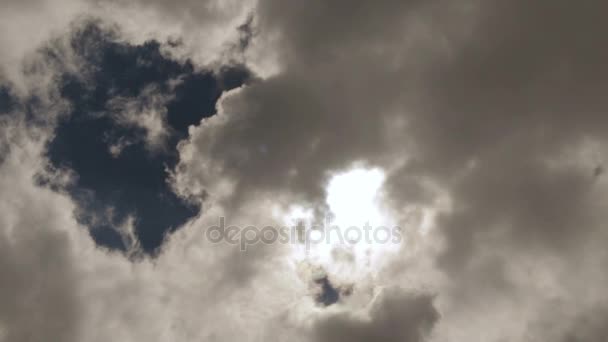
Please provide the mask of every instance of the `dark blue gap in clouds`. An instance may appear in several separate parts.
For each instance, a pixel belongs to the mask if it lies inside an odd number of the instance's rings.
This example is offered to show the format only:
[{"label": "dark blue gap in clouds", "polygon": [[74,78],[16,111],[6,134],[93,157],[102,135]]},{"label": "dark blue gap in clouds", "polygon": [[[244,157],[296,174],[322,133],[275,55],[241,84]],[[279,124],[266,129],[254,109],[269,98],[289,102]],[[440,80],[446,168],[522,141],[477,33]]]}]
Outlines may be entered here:
[{"label": "dark blue gap in clouds", "polygon": [[325,276],[318,279],[314,279],[315,283],[321,286],[321,292],[315,296],[316,302],[324,306],[329,306],[338,302],[340,298],[340,294],[339,290],[332,285],[328,277]]},{"label": "dark blue gap in clouds", "polygon": [[[141,45],[131,45],[117,40],[115,34],[103,30],[94,23],[88,23],[74,33],[71,43],[77,55],[86,61],[89,72],[84,76],[65,73],[59,79],[61,96],[71,103],[71,112],[57,125],[55,138],[48,145],[48,156],[53,166],[72,169],[78,178],[67,190],[79,206],[77,217],[80,222],[89,226],[92,237],[98,244],[120,250],[126,247],[115,229],[131,215],[135,217],[135,232],[145,252],[152,253],[162,244],[163,237],[199,213],[199,207],[185,202],[174,194],[167,183],[167,169],[172,169],[178,161],[177,143],[187,136],[188,127],[215,113],[215,105],[222,92],[239,86],[251,78],[249,71],[243,65],[227,66],[218,73],[196,70],[191,62],[179,62],[162,55],[158,41],[148,41]],[[166,150],[153,152],[146,148],[142,139],[142,129],[117,124],[108,113],[108,101],[117,96],[135,99],[147,86],[155,86],[161,93],[173,95],[173,99],[167,104],[167,122],[171,129]],[[120,139],[132,142],[116,158],[109,153],[109,141],[115,142]],[[180,84],[172,90],[167,81],[181,79]]]},{"label": "dark blue gap in clouds", "polygon": [[13,109],[14,103],[10,90],[7,86],[1,85],[0,86],[0,115],[5,114],[9,112]]},{"label": "dark blue gap in clouds", "polygon": [[[6,119],[13,108],[14,104],[13,105],[14,100],[13,100],[10,88],[6,85],[0,84],[0,126],[5,118]],[[0,141],[0,166],[4,162],[9,150],[9,146],[8,146],[2,141]]]}]

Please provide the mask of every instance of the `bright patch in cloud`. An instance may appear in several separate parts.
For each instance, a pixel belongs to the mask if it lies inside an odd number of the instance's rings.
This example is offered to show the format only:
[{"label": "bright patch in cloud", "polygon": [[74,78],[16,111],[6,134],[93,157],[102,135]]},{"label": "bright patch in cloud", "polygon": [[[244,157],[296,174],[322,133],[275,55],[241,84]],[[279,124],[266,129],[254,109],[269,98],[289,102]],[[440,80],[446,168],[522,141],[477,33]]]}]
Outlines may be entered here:
[{"label": "bright patch in cloud", "polygon": [[[311,215],[300,215],[306,239],[300,244],[294,245],[294,255],[298,265],[304,268],[311,278],[327,275],[335,282],[342,284],[353,284],[373,276],[375,271],[389,258],[390,254],[399,248],[402,237],[401,232],[392,219],[382,207],[382,189],[385,179],[385,173],[379,169],[357,168],[334,175],[327,184],[326,193],[326,202],[331,214],[320,224],[311,224]],[[285,217],[292,222],[297,215],[290,213]],[[300,208],[299,213],[304,213]]]},{"label": "bright patch in cloud", "polygon": [[326,201],[334,217],[332,223],[342,227],[356,226],[361,227],[366,223],[373,225],[382,223],[383,219],[378,201],[381,187],[385,179],[384,173],[379,169],[354,169],[347,172],[335,175],[330,181],[326,189],[327,193]]}]

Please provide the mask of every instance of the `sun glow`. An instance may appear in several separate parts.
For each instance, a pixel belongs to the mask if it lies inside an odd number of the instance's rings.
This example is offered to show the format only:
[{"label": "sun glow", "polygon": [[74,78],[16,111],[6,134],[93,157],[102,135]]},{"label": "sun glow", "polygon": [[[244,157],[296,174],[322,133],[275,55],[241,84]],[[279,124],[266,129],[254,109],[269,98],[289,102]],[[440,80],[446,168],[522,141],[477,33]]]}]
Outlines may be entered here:
[{"label": "sun glow", "polygon": [[300,267],[308,270],[312,277],[317,273],[327,274],[341,282],[350,283],[372,276],[386,258],[388,253],[396,252],[401,242],[401,232],[382,205],[382,189],[385,179],[385,173],[380,169],[355,168],[346,172],[335,174],[329,181],[326,187],[326,203],[330,212],[321,224],[312,224],[312,213],[298,208],[287,214],[287,219],[301,218],[305,232],[305,240],[293,246],[295,259]]}]

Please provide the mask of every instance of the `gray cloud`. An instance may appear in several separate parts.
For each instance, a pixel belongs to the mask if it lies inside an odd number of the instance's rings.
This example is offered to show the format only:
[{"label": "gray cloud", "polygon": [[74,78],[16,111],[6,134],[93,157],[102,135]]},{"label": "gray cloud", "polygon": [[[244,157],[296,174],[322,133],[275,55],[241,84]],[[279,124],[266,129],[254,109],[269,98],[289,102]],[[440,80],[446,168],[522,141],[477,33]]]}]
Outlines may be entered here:
[{"label": "gray cloud", "polygon": [[369,318],[359,318],[348,313],[340,313],[318,322],[315,328],[315,340],[320,342],[339,341],[388,341],[411,342],[425,341],[434,325],[439,318],[439,314],[433,305],[433,297],[424,294],[406,293],[394,289],[381,295],[370,310]]},{"label": "gray cloud", "polygon": [[607,327],[608,313],[605,307],[603,307],[592,309],[575,318],[570,327],[570,331],[564,333],[561,341],[565,342],[584,341],[595,342],[602,341],[608,333]]},{"label": "gray cloud", "polygon": [[40,217],[36,219],[22,222],[11,228],[17,231],[15,235],[10,237],[10,242],[5,239],[0,239],[1,254],[0,271],[3,276],[0,298],[0,340],[13,341],[37,341],[51,338],[64,341],[73,341],[80,327],[79,316],[79,302],[72,292],[77,288],[78,280],[72,265],[75,261],[69,253],[69,244],[65,235],[58,233],[43,231],[32,231],[30,227],[41,224]]},{"label": "gray cloud", "polygon": [[[470,2],[451,5],[441,2],[379,2],[372,5],[351,2],[309,3],[302,5],[264,1],[259,4],[259,30],[276,34],[275,40],[267,43],[277,50],[280,73],[225,97],[219,117],[212,118],[192,134],[191,145],[184,146],[182,188],[227,195],[227,201],[246,201],[261,192],[289,194],[292,199],[323,205],[323,188],[330,171],[347,168],[354,160],[391,169],[386,187],[397,210],[408,205],[433,206],[439,191],[449,197],[449,209],[440,210],[432,237],[444,242],[444,249],[436,263],[450,278],[452,295],[468,293],[473,302],[484,300],[485,295],[527,296],[515,271],[525,267],[526,261],[511,262],[512,255],[525,255],[524,259],[547,255],[560,258],[565,268],[579,261],[588,241],[601,237],[603,183],[594,172],[604,155],[606,103],[600,95],[605,88],[603,64],[605,50],[598,33],[606,26],[597,14],[605,10],[603,2],[593,1],[577,6],[564,2]],[[228,188],[217,189],[212,180],[225,178]],[[488,282],[495,290],[484,290]],[[576,296],[574,291],[563,295]]]},{"label": "gray cloud", "polygon": [[[179,146],[180,160],[170,179],[177,193],[202,200],[206,214],[169,236],[157,258],[137,262],[94,248],[86,236],[76,234],[68,199],[53,205],[58,195],[32,186],[19,170],[41,169],[45,162],[38,154],[43,147],[34,148],[27,163],[17,162],[23,153],[9,138],[6,156],[19,166],[9,173],[4,161],[5,193],[15,193],[18,199],[1,196],[7,226],[21,231],[36,225],[56,227],[36,230],[8,239],[14,229],[2,228],[0,268],[10,276],[0,298],[0,336],[7,340],[26,338],[26,326],[60,340],[96,341],[112,336],[124,341],[193,339],[226,340],[271,336],[272,331],[284,331],[287,339],[326,341],[354,340],[421,341],[461,340],[512,341],[599,341],[604,332],[606,265],[605,195],[607,183],[601,170],[606,157],[606,48],[601,34],[607,28],[602,16],[608,6],[602,1],[468,1],[456,3],[444,1],[312,1],[304,2],[259,0],[242,58],[264,73],[253,83],[223,95],[217,115],[203,120]],[[299,204],[325,211],[325,187],[332,174],[355,165],[377,166],[386,170],[388,203],[401,219],[410,208],[437,212],[427,232],[407,231],[412,238],[387,269],[355,285],[350,299],[319,310],[306,287],[309,282],[293,272],[287,250],[261,247],[244,254],[200,242],[201,230],[218,215],[231,215],[234,220],[264,225],[273,220],[272,207]],[[244,23],[250,8],[230,5],[223,9],[198,2],[135,4],[122,14],[111,10],[124,5],[123,1],[74,6],[74,12],[104,9],[104,20],[117,22],[137,12],[133,25],[144,27],[138,35],[125,20],[125,40],[136,42],[150,34],[164,38],[184,36],[184,51],[174,47],[173,54],[193,57],[201,65],[222,57],[223,35],[193,44],[206,22],[218,31],[229,27],[235,38],[226,49],[238,43],[238,26]],[[5,33],[0,42],[17,50],[0,58],[6,70],[46,37],[16,43]],[[367,312],[368,290],[387,285],[430,288],[435,296],[396,291],[379,296]],[[38,315],[29,321],[21,314],[31,307],[12,298],[40,298]],[[10,10],[32,20],[31,8],[44,12],[42,2],[28,2],[28,7],[11,3]],[[24,90],[35,93],[52,86],[52,78],[42,77],[45,82],[22,81]],[[62,219],[49,225],[41,225],[50,207]],[[43,277],[49,285],[38,289],[30,283]],[[103,286],[95,286],[96,274],[108,275]],[[287,329],[283,316],[291,317],[296,330]],[[64,315],[51,314],[58,305],[67,309]],[[34,132],[19,126],[28,142]],[[90,332],[101,317],[98,334]],[[265,59],[272,60],[272,69],[261,63]],[[43,261],[34,255],[49,255]],[[54,68],[44,63],[37,68]]]},{"label": "gray cloud", "polygon": [[[191,144],[184,146],[184,155],[208,159],[204,164],[197,159],[183,158],[182,169],[189,179],[179,179],[184,183],[182,189],[200,189],[202,184],[212,188],[218,172],[230,178],[237,194],[232,199],[242,199],[258,191],[290,193],[304,201],[320,203],[329,171],[343,169],[358,161],[387,165],[394,161],[395,136],[403,133],[391,132],[390,127],[399,126],[403,101],[409,97],[403,77],[404,64],[415,61],[416,57],[402,57],[409,45],[417,46],[420,33],[407,31],[409,17],[418,14],[417,7],[407,2],[386,1],[374,5],[375,11],[369,11],[356,5],[309,3],[305,5],[269,2],[261,2],[258,11],[258,29],[274,39],[267,42],[260,36],[261,45],[268,44],[266,49],[274,49],[279,56],[279,73],[226,96],[221,105],[221,115],[211,118],[192,134]],[[369,25],[355,25],[353,21],[341,22],[336,18],[365,17],[367,22],[366,12],[380,12]],[[304,24],[313,21],[317,23],[312,29]],[[388,19],[382,16],[390,12]]]},{"label": "gray cloud", "polygon": [[[605,54],[604,46],[594,33],[602,30],[605,25],[596,15],[606,9],[604,3],[592,0],[578,7],[565,2],[537,2],[533,4],[517,1],[507,4],[486,2],[479,5],[470,37],[458,44],[449,58],[429,72],[420,109],[412,118],[412,143],[415,147],[413,162],[403,171],[432,178],[449,189],[454,205],[454,211],[443,215],[440,222],[448,239],[447,253],[443,260],[453,266],[474,254],[475,242],[479,235],[505,234],[500,243],[512,243],[523,250],[533,249],[535,244],[550,247],[566,256],[568,247],[579,248],[589,232],[599,229],[597,199],[594,190],[599,186],[593,176],[594,161],[588,160],[574,166],[564,165],[563,159],[576,158],[577,150],[586,150],[585,141],[597,141],[600,146],[605,141],[606,121],[601,113],[607,107],[603,97],[597,96],[606,88],[604,71],[600,62]],[[601,149],[591,153],[604,155]]]},{"label": "gray cloud", "polygon": [[57,206],[49,206],[47,200],[55,195],[50,191],[38,191],[33,184],[34,175],[37,171],[35,167],[23,168],[23,164],[33,157],[32,153],[41,146],[30,140],[36,131],[29,131],[30,135],[26,135],[25,126],[4,119],[0,125],[0,133],[4,138],[2,144],[9,144],[0,166],[1,173],[0,190],[3,194],[0,209],[0,272],[2,276],[0,283],[0,341],[35,341],[49,339],[72,341],[77,337],[81,328],[80,311],[81,307],[77,295],[80,281],[75,269],[76,262],[71,245],[71,236],[63,230],[56,228],[69,221],[69,213],[72,208],[65,202],[57,201]]}]

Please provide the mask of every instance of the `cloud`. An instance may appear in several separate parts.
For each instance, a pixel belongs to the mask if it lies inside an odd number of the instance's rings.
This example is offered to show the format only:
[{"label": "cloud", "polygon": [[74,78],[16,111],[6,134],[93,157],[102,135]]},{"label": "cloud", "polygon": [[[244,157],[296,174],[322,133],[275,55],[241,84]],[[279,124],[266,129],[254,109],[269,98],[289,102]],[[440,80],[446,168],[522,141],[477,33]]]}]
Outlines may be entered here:
[{"label": "cloud", "polygon": [[434,307],[432,296],[421,294],[403,293],[392,288],[392,291],[383,292],[370,309],[369,317],[359,318],[348,313],[337,314],[326,319],[318,321],[315,330],[315,340],[320,342],[331,341],[373,341],[378,340],[408,342],[425,341],[430,331],[439,318],[439,314]]},{"label": "cloud", "polygon": [[[32,155],[42,146],[31,141],[31,137],[25,136],[25,126],[4,121],[0,129],[6,140],[2,144],[10,144],[5,153],[0,167],[3,176],[0,187],[4,195],[0,209],[2,213],[2,230],[0,236],[1,256],[0,269],[3,273],[0,316],[0,336],[3,341],[24,340],[41,340],[47,338],[55,338],[71,342],[77,334],[80,326],[78,298],[73,295],[78,288],[79,278],[74,269],[76,261],[72,252],[70,234],[59,228],[71,222],[71,211],[74,207],[65,199],[57,199],[57,195],[49,190],[44,191],[34,186],[33,179],[37,169],[36,160]],[[9,130],[19,131],[19,134],[7,134]],[[61,310],[62,314],[57,314],[57,310]],[[48,205],[54,200],[55,205]]]},{"label": "cloud", "polygon": [[[149,252],[158,248],[167,233],[176,229],[199,212],[198,206],[178,198],[167,183],[168,170],[172,169],[177,161],[176,145],[187,135],[189,125],[197,125],[204,116],[214,115],[215,103],[223,91],[239,85],[249,78],[249,71],[242,65],[226,65],[216,71],[195,69],[191,61],[183,62],[163,55],[160,42],[152,40],[140,45],[120,41],[120,30],[106,28],[97,20],[84,20],[73,24],[69,37],[61,37],[70,43],[50,43],[41,58],[50,59],[46,54],[53,56],[59,65],[54,71],[58,95],[70,105],[56,123],[54,138],[49,141],[47,154],[54,168],[69,170],[74,174],[73,182],[64,187],[79,204],[79,221],[90,226],[92,235],[98,243],[116,248],[124,248],[120,231],[127,220],[131,220],[143,248]],[[62,57],[68,55],[79,62],[74,65],[65,65]]]},{"label": "cloud", "polygon": [[[604,90],[603,69],[598,62],[605,52],[593,34],[605,24],[594,14],[604,10],[605,4],[593,0],[581,6],[572,6],[564,2],[540,2],[533,4],[518,1],[502,4],[491,1],[475,5],[472,28],[467,38],[451,42],[452,51],[429,72],[417,93],[421,95],[409,118],[412,159],[393,178],[406,177],[414,180],[414,189],[423,188],[414,179],[428,179],[448,191],[453,209],[440,215],[438,224],[447,240],[445,253],[439,262],[446,271],[458,273],[480,255],[475,251],[495,243],[502,248],[511,248],[514,253],[554,253],[567,259],[575,256],[587,239],[592,238],[602,229],[597,194],[604,191],[602,182],[598,182],[593,171],[602,162],[605,152],[605,119],[599,114],[606,105],[602,98],[594,95]],[[398,190],[392,190],[402,200],[407,200],[406,193],[398,194]],[[578,160],[575,164],[565,161]]]},{"label": "cloud", "polygon": [[[605,32],[602,1],[464,1],[309,1],[305,3],[267,0],[241,5],[231,2],[127,2],[117,1],[66,2],[63,11],[43,1],[9,2],[7,13],[14,15],[0,39],[3,74],[0,94],[2,173],[0,201],[2,271],[9,275],[0,294],[0,340],[45,339],[72,341],[268,340],[337,341],[343,340],[434,341],[452,340],[517,341],[599,341],[606,316],[605,192],[607,183],[602,171],[606,157],[605,45],[599,32]],[[53,168],[52,143],[68,137],[55,125],[64,113],[82,109],[85,113],[104,112],[144,131],[141,136],[99,140],[109,161],[125,156],[140,138],[152,145],[167,139],[175,148],[167,174],[163,163],[157,179],[169,195],[202,205],[202,215],[188,215],[171,234],[141,235],[162,244],[153,256],[101,249],[88,234],[89,223],[72,217],[81,203],[65,188],[87,172]],[[206,242],[204,232],[221,215],[240,225],[283,225],[276,213],[297,206],[312,210],[318,219],[329,212],[325,191],[331,176],[356,166],[375,167],[387,174],[382,197],[404,232],[404,248],[349,289],[350,295],[329,298],[332,305],[317,306],[309,272],[300,271],[289,246],[257,245],[243,253],[234,246]],[[97,15],[102,29],[88,41],[61,37],[76,14]],[[102,82],[120,80],[107,68],[94,77],[104,56],[99,42],[107,42],[121,61],[118,73],[146,69],[118,86],[102,88]],[[83,94],[101,100],[91,89],[106,89],[112,106],[85,104],[58,88],[69,83],[56,75],[84,72],[71,80]],[[174,116],[205,96],[203,108],[187,118]],[[247,64],[230,72],[221,68],[231,59]],[[23,39],[15,38],[25,22],[39,22],[40,26],[23,31]],[[142,217],[125,215],[124,233]],[[146,75],[161,75],[153,82],[135,82]],[[120,201],[113,210],[128,212],[128,205]],[[248,82],[247,68],[260,72]],[[144,171],[123,184],[135,184]],[[64,16],[41,17],[41,13],[60,13]],[[329,284],[334,293],[340,284]]]},{"label": "cloud", "polygon": [[[206,242],[202,232],[219,213],[209,209],[208,217],[192,223],[173,235],[156,258],[142,255],[130,260],[121,253],[96,246],[84,226],[78,224],[73,215],[76,205],[68,194],[37,185],[34,181],[40,172],[45,172],[44,145],[51,131],[37,129],[17,120],[12,120],[1,127],[3,135],[10,139],[10,146],[1,166],[3,176],[0,187],[5,195],[0,203],[2,259],[0,266],[3,272],[0,317],[0,341],[22,340],[103,341],[113,337],[122,341],[194,339],[216,338],[223,340],[243,336],[249,329],[260,329],[260,321],[269,320],[279,311],[287,296],[298,290],[298,281],[289,277],[288,265],[275,248],[271,255],[260,247],[247,253]],[[246,315],[239,319],[234,318],[235,309]],[[259,309],[263,306],[274,308],[263,314]],[[63,177],[59,172],[45,177]],[[10,135],[4,133],[18,130],[19,134]],[[259,213],[264,218],[270,213]]]},{"label": "cloud", "polygon": [[162,42],[173,41],[172,54],[181,59],[195,59],[198,65],[217,65],[217,60],[234,57],[226,53],[230,45],[239,40],[238,26],[246,22],[254,3],[246,1],[194,1],[184,0],[177,3],[161,0],[152,2],[113,0],[64,0],[59,6],[56,2],[44,0],[28,0],[26,1],[6,1],[4,8],[0,27],[4,33],[0,36],[0,45],[7,47],[0,54],[0,78],[10,82],[22,93],[28,91],[26,81],[22,76],[22,61],[30,56],[42,45],[58,35],[64,34],[69,26],[74,20],[89,17],[99,18],[106,27],[120,26],[123,33],[122,39],[138,45],[153,38]]},{"label": "cloud", "polygon": [[[266,43],[278,56],[278,73],[223,97],[218,115],[208,119],[191,133],[190,143],[183,145],[177,184],[186,193],[207,193],[236,208],[261,193],[272,193],[282,202],[304,202],[323,211],[324,188],[332,171],[347,169],[357,161],[388,169],[387,188],[396,211],[414,208],[439,212],[426,240],[444,245],[435,264],[448,277],[445,284],[432,278],[447,303],[469,298],[470,310],[479,310],[477,303],[497,295],[527,299],[532,292],[539,296],[532,305],[518,309],[497,303],[495,310],[533,316],[549,301],[549,294],[526,288],[521,273],[530,267],[528,258],[559,258],[560,267],[568,268],[580,262],[584,248],[592,239],[604,239],[600,206],[604,185],[593,172],[605,157],[605,121],[600,113],[607,107],[599,94],[604,90],[601,41],[594,34],[604,25],[595,13],[602,13],[604,4],[592,1],[580,7],[564,3],[472,2],[458,4],[383,1],[372,5],[310,2],[300,6],[283,2],[261,1],[257,10],[260,31],[273,36]],[[522,326],[514,324],[510,333],[520,339]],[[561,296],[577,296],[577,292],[564,287]],[[503,332],[488,329],[488,334],[498,339]],[[435,247],[426,251],[433,256]]]}]

